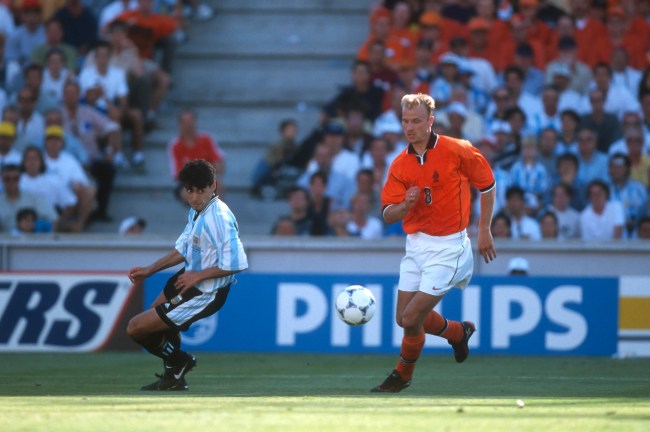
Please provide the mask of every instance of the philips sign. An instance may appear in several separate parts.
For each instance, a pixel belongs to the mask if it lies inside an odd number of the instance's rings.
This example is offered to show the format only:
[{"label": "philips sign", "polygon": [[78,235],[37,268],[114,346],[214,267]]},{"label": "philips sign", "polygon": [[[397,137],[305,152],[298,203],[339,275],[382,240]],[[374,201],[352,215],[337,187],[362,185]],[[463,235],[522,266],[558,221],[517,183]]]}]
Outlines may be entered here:
[{"label": "philips sign", "polygon": [[111,275],[55,275],[1,274],[0,279],[0,351],[92,351],[101,348],[109,337],[131,292],[131,285],[126,277]]},{"label": "philips sign", "polygon": [[[232,288],[227,303],[218,315],[218,325],[189,330],[203,336],[183,339],[190,349],[228,351],[358,352],[395,353],[401,343],[402,331],[394,321],[397,277],[379,276],[242,274]],[[452,290],[438,306],[439,311],[451,319],[473,320],[479,329],[469,345],[475,353],[579,355],[610,355],[616,353],[618,324],[618,280],[614,278],[512,278],[476,277],[466,290]],[[372,290],[379,306],[372,320],[363,326],[349,327],[336,317],[333,303],[337,293],[349,284],[361,284]],[[147,305],[157,296],[168,275],[150,278],[146,283]],[[448,352],[449,348],[445,340],[428,335],[425,352]]]}]

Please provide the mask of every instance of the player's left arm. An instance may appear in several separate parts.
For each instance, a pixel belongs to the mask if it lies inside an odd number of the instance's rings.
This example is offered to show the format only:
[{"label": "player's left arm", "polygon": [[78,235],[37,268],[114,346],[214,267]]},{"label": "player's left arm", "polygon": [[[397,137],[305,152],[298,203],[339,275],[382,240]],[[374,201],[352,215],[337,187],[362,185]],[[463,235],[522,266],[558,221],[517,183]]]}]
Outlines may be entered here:
[{"label": "player's left arm", "polygon": [[480,194],[480,214],[478,226],[477,246],[480,254],[486,263],[488,263],[496,258],[497,256],[493,238],[490,229],[491,225],[496,193],[496,187],[492,187],[491,189]]},{"label": "player's left arm", "polygon": [[461,163],[465,174],[469,179],[471,184],[479,190],[480,194],[480,215],[478,225],[477,247],[480,254],[486,263],[488,263],[496,258],[496,251],[493,238],[490,230],[494,208],[496,193],[496,186],[493,172],[488,162],[479,151],[468,142],[465,142],[466,146],[460,151],[462,161]]}]

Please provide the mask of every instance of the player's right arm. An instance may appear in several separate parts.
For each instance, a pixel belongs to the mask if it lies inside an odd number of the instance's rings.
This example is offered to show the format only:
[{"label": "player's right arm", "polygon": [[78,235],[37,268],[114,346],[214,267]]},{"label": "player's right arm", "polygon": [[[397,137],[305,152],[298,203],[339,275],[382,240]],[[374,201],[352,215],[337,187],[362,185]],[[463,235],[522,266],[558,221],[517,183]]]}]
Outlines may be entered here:
[{"label": "player's right arm", "polygon": [[390,167],[388,177],[382,191],[383,218],[386,223],[391,224],[403,220],[410,210],[418,201],[420,194],[420,189],[416,185],[405,183],[398,174],[399,172],[395,163]]},{"label": "player's right arm", "polygon": [[412,186],[407,189],[404,195],[404,199],[402,202],[395,204],[390,204],[384,209],[383,214],[384,221],[388,224],[391,224],[403,220],[410,210],[418,201],[420,194],[420,189],[416,186]]},{"label": "player's right arm", "polygon": [[174,266],[184,262],[185,258],[178,250],[172,249],[168,254],[146,267],[135,267],[129,270],[128,275],[132,283],[136,284],[142,281],[146,278],[157,272]]}]

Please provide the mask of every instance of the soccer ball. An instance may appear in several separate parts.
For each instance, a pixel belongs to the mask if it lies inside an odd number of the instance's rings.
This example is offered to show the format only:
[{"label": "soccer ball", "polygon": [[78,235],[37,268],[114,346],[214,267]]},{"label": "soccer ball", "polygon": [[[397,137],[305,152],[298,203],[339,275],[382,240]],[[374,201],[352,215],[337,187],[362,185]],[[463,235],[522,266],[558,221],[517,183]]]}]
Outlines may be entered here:
[{"label": "soccer ball", "polygon": [[341,320],[348,324],[353,326],[365,324],[373,317],[376,307],[376,301],[371,291],[360,285],[352,285],[347,287],[337,295],[335,307],[337,314]]}]

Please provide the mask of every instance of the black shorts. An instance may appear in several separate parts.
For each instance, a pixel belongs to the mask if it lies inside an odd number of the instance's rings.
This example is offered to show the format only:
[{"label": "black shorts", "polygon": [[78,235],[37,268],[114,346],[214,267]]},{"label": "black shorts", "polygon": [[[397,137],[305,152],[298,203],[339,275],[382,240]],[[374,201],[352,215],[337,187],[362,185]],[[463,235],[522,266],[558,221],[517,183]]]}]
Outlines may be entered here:
[{"label": "black shorts", "polygon": [[219,311],[226,301],[230,288],[230,284],[217,290],[216,292],[207,294],[194,287],[188,289],[182,297],[178,296],[178,292],[174,285],[179,276],[185,272],[183,268],[168,280],[164,288],[164,294],[168,302],[156,306],[155,309],[159,316],[170,328],[182,331],[187,331],[191,324],[201,319],[212,315]]}]

